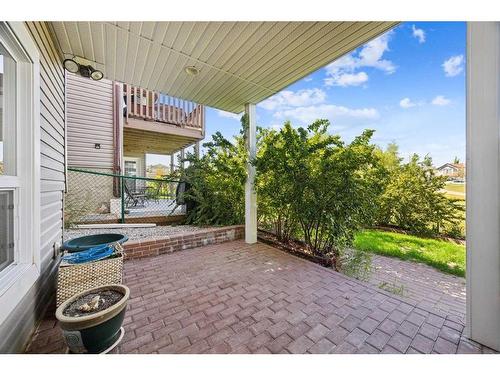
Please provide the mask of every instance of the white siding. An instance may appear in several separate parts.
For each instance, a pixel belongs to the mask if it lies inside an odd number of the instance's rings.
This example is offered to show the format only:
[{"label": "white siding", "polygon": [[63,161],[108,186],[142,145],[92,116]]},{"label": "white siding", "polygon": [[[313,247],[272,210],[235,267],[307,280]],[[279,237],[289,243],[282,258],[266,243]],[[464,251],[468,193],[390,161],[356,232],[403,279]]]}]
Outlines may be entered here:
[{"label": "white siding", "polygon": [[[66,93],[68,164],[71,167],[94,169],[112,169],[113,163],[113,86],[112,81],[106,80],[96,81],[66,72]],[[100,143],[100,149],[95,148],[96,143]]]},{"label": "white siding", "polygon": [[22,350],[41,315],[50,302],[55,290],[55,273],[58,262],[53,255],[53,249],[54,243],[62,241],[63,212],[62,208],[63,192],[65,187],[64,160],[64,77],[62,64],[45,22],[28,22],[26,25],[40,52],[40,85],[41,117],[40,121],[41,131],[41,230],[40,246],[41,275],[35,284],[9,317],[0,327],[0,352],[18,352]]},{"label": "white siding", "polygon": [[62,204],[63,192],[65,187],[64,160],[64,75],[61,60],[51,39],[47,25],[43,22],[28,22],[27,26],[40,51],[40,66],[41,78],[40,82],[41,96],[41,156],[41,200],[42,204],[41,211],[41,257],[43,266],[47,266],[51,261],[53,250],[53,243],[62,239]]}]

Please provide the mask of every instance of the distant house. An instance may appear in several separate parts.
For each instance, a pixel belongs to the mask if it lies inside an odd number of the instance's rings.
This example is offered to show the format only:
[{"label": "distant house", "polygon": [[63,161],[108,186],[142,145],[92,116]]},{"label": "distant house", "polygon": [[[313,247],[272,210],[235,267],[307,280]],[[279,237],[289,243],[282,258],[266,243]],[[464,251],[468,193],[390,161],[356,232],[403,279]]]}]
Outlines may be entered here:
[{"label": "distant house", "polygon": [[463,179],[465,176],[465,165],[462,163],[447,163],[437,168],[436,171],[437,175],[444,176],[448,177],[448,179]]},{"label": "distant house", "polygon": [[148,165],[146,171],[146,177],[151,178],[156,178],[160,177],[169,173],[170,169],[171,168],[167,166],[160,163],[158,164],[152,165]]}]

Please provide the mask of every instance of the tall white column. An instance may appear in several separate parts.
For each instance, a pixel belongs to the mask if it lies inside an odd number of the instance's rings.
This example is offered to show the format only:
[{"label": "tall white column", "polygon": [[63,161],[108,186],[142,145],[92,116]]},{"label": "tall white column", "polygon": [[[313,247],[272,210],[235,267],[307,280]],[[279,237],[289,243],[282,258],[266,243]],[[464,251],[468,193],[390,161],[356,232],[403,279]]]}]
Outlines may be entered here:
[{"label": "tall white column", "polygon": [[[248,163],[247,166],[247,178],[245,186],[245,239],[246,243],[252,244],[257,242],[257,198],[254,187],[255,175],[256,172],[255,167]],[[249,159],[255,158],[256,154],[256,108],[255,104],[245,104],[245,111],[248,117],[248,126],[246,134],[246,143]]]},{"label": "tall white column", "polygon": [[500,22],[469,22],[467,26],[467,133],[466,196],[467,252],[466,263],[467,323],[466,332],[472,339],[500,351],[500,163]]},{"label": "tall white column", "polygon": [[180,169],[184,169],[185,165],[184,159],[185,157],[185,149],[181,149],[180,154],[180,158],[179,165]]},{"label": "tall white column", "polygon": [[170,173],[172,173],[174,171],[175,167],[175,155],[173,152],[170,156]]},{"label": "tall white column", "polygon": [[196,142],[194,146],[194,152],[197,159],[201,158],[200,157],[200,142]]}]

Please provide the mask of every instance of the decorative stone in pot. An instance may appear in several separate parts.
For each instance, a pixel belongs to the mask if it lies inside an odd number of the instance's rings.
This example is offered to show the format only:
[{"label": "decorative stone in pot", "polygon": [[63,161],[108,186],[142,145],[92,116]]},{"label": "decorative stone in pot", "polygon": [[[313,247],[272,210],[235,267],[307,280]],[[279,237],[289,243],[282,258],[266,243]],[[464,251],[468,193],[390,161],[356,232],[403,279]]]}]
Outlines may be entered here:
[{"label": "decorative stone in pot", "polygon": [[130,292],[126,285],[112,284],[93,288],[77,294],[62,303],[56,310],[56,316],[63,331],[65,340],[71,353],[101,353],[109,351],[116,346],[123,336],[123,330],[122,325]]}]

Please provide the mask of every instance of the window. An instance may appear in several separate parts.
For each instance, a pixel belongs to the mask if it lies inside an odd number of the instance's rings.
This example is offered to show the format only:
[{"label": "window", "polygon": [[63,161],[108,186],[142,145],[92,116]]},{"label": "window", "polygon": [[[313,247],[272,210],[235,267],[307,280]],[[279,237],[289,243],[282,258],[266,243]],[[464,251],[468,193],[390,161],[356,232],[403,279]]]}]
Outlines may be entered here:
[{"label": "window", "polygon": [[14,208],[13,199],[13,191],[0,191],[0,218],[2,219],[0,222],[0,272],[14,262],[14,223],[13,206]]},{"label": "window", "polygon": [[0,325],[34,284],[39,275],[40,257],[39,251],[40,235],[40,184],[39,85],[39,53],[24,24],[15,22],[0,22]]},{"label": "window", "polygon": [[128,176],[137,176],[137,162],[135,161],[129,160],[125,160],[125,175]]},{"label": "window", "polygon": [[0,273],[14,263],[15,259],[15,242],[14,237],[15,233],[14,222],[14,196],[19,185],[16,176],[15,158],[16,142],[16,102],[15,98],[16,90],[16,62],[1,41],[0,44],[0,177],[4,181],[0,188]]}]

